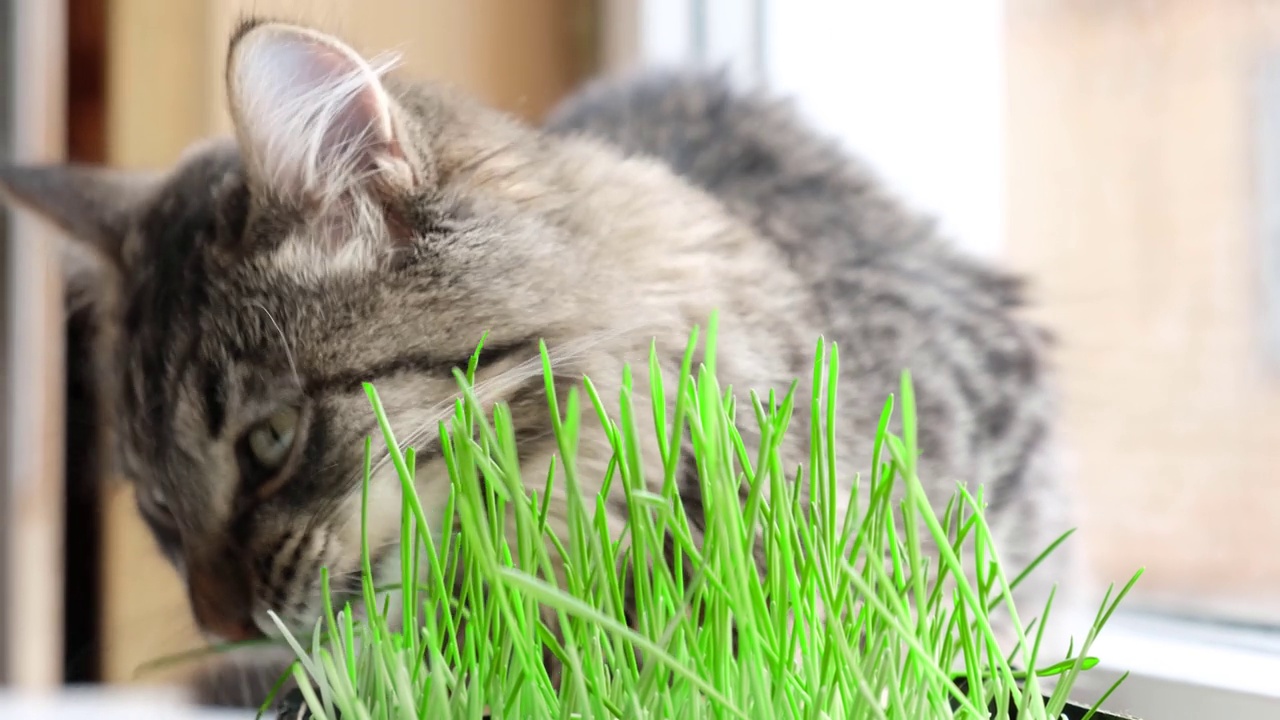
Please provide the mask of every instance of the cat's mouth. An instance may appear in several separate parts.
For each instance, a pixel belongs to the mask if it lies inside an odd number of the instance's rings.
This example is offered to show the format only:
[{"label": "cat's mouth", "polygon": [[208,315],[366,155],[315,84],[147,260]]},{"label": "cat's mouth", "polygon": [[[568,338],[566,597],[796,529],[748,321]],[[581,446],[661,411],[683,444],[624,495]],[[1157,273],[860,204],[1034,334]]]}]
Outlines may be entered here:
[{"label": "cat's mouth", "polygon": [[[354,568],[329,575],[327,601],[324,592],[324,587],[317,576],[314,593],[291,606],[264,608],[254,612],[254,622],[267,637],[274,639],[284,639],[280,624],[284,625],[290,635],[301,642],[308,643],[318,624],[322,633],[329,631],[329,609],[333,614],[333,618],[341,625],[343,621],[340,616],[351,615],[354,621],[368,620],[368,609],[365,597],[365,575],[362,561],[358,559],[353,563]],[[399,625],[399,549],[393,546],[370,556],[371,582],[379,613],[386,609],[386,619],[393,627]]]}]

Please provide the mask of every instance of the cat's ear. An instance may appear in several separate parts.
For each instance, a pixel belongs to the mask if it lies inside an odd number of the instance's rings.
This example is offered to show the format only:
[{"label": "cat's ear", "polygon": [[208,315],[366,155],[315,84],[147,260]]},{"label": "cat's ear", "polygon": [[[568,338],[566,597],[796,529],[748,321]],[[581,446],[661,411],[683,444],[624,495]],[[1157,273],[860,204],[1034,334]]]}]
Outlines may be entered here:
[{"label": "cat's ear", "polygon": [[249,22],[240,28],[231,41],[227,66],[227,83],[231,115],[251,181],[276,197],[304,208],[328,208],[352,193],[389,196],[411,193],[418,183],[418,171],[403,142],[399,109],[379,78],[390,63],[371,64],[338,39],[310,29],[285,24]]},{"label": "cat's ear", "polygon": [[123,170],[75,164],[46,164],[42,165],[0,165],[0,194],[11,205],[29,210],[60,228],[74,240],[92,249],[97,256],[119,267],[123,265],[122,250],[126,238],[138,214],[158,187],[160,175],[152,172]]},{"label": "cat's ear", "polygon": [[104,266],[119,273],[124,271],[123,247],[135,220],[159,185],[160,174],[81,165],[45,164],[41,165],[0,165],[0,194],[12,208],[30,211],[61,229],[68,240],[60,247],[67,297],[73,308],[96,300],[102,289],[102,282],[112,282],[101,274]]}]

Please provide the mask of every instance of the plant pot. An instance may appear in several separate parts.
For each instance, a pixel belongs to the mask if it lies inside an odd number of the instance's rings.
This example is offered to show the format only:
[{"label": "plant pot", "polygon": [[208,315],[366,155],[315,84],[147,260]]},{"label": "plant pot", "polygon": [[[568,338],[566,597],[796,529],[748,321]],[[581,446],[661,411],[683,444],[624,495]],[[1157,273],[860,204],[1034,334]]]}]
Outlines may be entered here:
[{"label": "plant pot", "polygon": [[[280,702],[276,720],[310,720],[312,716],[307,709],[300,691],[295,688]],[[1062,716],[1066,720],[1083,720],[1090,709],[1086,706],[1068,702]],[[1131,716],[1117,714],[1099,710],[1091,716],[1092,720],[1140,720]],[[1017,711],[1012,709],[1009,716],[1010,720],[1017,720]],[[340,720],[336,714],[333,720]]]},{"label": "plant pot", "polygon": [[[1060,717],[1066,720],[1083,720],[1090,710],[1089,706],[1068,701]],[[1141,720],[1132,716],[1107,712],[1101,709],[1089,716],[1091,720]],[[962,692],[967,690],[967,680],[963,677],[954,677],[956,684]],[[1017,720],[1019,716],[1017,710],[1010,701],[1008,720]],[[995,715],[996,709],[994,701],[990,707],[993,718]],[[1049,695],[1044,695],[1045,701],[1049,699]],[[956,707],[954,700],[951,706]]]}]

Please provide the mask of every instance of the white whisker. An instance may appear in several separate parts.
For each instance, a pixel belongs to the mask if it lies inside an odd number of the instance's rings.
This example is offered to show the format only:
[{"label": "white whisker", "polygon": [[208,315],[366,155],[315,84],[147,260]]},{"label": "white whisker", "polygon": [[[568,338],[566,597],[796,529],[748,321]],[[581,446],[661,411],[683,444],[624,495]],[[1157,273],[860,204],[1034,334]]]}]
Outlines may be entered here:
[{"label": "white whisker", "polygon": [[259,302],[254,305],[261,310],[267,317],[280,337],[285,355],[291,369],[293,378],[299,389],[304,387],[299,375],[288,340],[281,327],[269,310]]}]

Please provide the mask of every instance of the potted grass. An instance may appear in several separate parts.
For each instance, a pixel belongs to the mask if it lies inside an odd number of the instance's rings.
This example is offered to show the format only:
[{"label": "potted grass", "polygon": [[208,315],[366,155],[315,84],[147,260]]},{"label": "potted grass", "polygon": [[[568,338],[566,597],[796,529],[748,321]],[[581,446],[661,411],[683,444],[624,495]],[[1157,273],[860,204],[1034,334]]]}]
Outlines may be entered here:
[{"label": "potted grass", "polygon": [[[633,397],[631,382],[624,382],[620,418],[610,417],[590,380],[561,405],[553,390],[546,348],[542,354],[548,401],[567,483],[569,542],[561,542],[545,526],[549,484],[535,493],[520,475],[510,413],[501,405],[486,414],[472,391],[475,363],[458,375],[460,396],[440,438],[453,486],[440,535],[433,533],[415,491],[413,449],[400,449],[375,388],[365,386],[403,490],[401,548],[404,588],[375,588],[365,545],[362,614],[330,604],[310,637],[296,637],[279,625],[296,658],[289,675],[298,686],[282,704],[267,700],[279,717],[351,720],[506,717],[659,718],[981,718],[1039,720],[1121,717],[1068,701],[1075,679],[1096,664],[1089,647],[1141,573],[1122,588],[1108,590],[1093,622],[1066,657],[1043,657],[1040,648],[1053,597],[1029,624],[1026,609],[1012,607],[1012,590],[1066,538],[1060,538],[1016,578],[1005,573],[983,514],[981,492],[959,487],[943,513],[935,513],[916,474],[915,410],[910,376],[904,372],[900,393],[886,401],[875,438],[876,466],[863,482],[870,502],[839,517],[823,508],[836,489],[834,448],[823,440],[835,418],[814,412],[803,430],[792,414],[795,396],[737,399],[716,382],[713,320],[700,367],[693,367],[696,330],[677,378],[664,377],[655,355],[650,357],[651,398]],[[609,534],[597,507],[582,498],[572,460],[581,422],[602,422],[615,451],[608,482],[623,484],[630,515],[622,543]],[[672,477],[682,437],[691,437],[701,476],[706,532],[696,544]],[[807,472],[811,514],[803,510],[798,488],[777,463],[777,437],[794,431],[809,431],[816,447]],[[658,432],[666,479],[659,493],[648,490],[634,452],[644,432]],[[819,342],[815,362],[815,408],[833,406],[838,348]],[[1000,651],[988,617],[999,605],[1009,612],[1019,644],[1008,656]],[[744,413],[755,416],[762,448],[755,459],[746,454],[737,428]],[[759,534],[770,569],[760,582],[746,537]],[[637,402],[652,402],[656,427],[637,427],[627,409]],[[966,576],[961,558],[975,562],[976,582]],[[674,404],[666,406],[663,388],[675,382]],[[401,590],[393,614],[386,589]],[[635,615],[625,613],[624,592],[634,599]],[[557,581],[552,556],[569,570]],[[502,517],[514,517],[515,537],[507,533]],[[372,445],[366,444],[366,498]],[[887,429],[897,412],[903,433]],[[554,656],[557,678],[548,673],[547,656]],[[649,568],[643,573],[617,572],[617,568]]]}]

